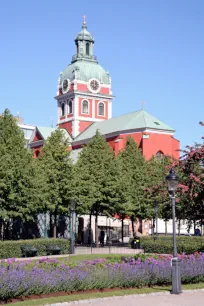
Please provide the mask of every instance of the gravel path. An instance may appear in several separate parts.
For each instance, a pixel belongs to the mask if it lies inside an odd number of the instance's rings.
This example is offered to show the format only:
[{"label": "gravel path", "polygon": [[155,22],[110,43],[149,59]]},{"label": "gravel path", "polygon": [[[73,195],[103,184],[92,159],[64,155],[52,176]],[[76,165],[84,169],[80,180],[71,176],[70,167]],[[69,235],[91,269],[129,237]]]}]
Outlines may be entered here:
[{"label": "gravel path", "polygon": [[168,292],[161,292],[149,294],[139,294],[135,295],[125,296],[106,298],[84,300],[73,302],[68,302],[46,305],[44,306],[74,306],[78,305],[91,306],[151,306],[149,305],[156,306],[204,306],[204,288],[199,290],[185,290],[182,294],[178,295],[172,295]]}]

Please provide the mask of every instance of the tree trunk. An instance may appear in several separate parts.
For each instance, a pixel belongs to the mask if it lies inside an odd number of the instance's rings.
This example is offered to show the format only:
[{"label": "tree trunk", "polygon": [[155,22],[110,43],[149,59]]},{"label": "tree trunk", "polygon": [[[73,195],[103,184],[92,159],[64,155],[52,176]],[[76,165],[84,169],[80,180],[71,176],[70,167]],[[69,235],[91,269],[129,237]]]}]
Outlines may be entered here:
[{"label": "tree trunk", "polygon": [[49,235],[51,239],[53,231],[52,220],[52,214],[50,211],[50,230]]},{"label": "tree trunk", "polygon": [[10,223],[8,220],[6,224],[5,235],[5,240],[9,240],[9,229]]},{"label": "tree trunk", "polygon": [[134,216],[131,217],[132,230],[133,238],[136,234],[135,233],[134,223],[135,219],[134,221]]},{"label": "tree trunk", "polygon": [[195,235],[196,225],[196,221],[194,219],[194,233]]},{"label": "tree trunk", "polygon": [[200,222],[201,226],[201,234],[203,237],[203,220],[202,218]]},{"label": "tree trunk", "polygon": [[181,220],[179,218],[178,223],[178,236],[180,236],[180,232],[181,224]]},{"label": "tree trunk", "polygon": [[[57,214],[55,211],[54,216],[53,232],[53,238],[57,238]],[[73,220],[72,221],[73,223]]]},{"label": "tree trunk", "polygon": [[167,221],[165,221],[165,234],[166,236],[168,232],[167,231]]},{"label": "tree trunk", "polygon": [[92,242],[92,215],[90,212],[89,219],[89,229],[88,240],[88,244],[90,244],[91,246]]},{"label": "tree trunk", "polygon": [[98,248],[99,247],[98,232],[98,215],[96,212],[95,221],[95,237],[96,247]]},{"label": "tree trunk", "polygon": [[121,236],[122,240],[122,245],[124,241],[124,219],[122,216],[122,229],[121,234],[122,238]]},{"label": "tree trunk", "polygon": [[1,240],[4,240],[4,221],[2,218],[1,231]]}]

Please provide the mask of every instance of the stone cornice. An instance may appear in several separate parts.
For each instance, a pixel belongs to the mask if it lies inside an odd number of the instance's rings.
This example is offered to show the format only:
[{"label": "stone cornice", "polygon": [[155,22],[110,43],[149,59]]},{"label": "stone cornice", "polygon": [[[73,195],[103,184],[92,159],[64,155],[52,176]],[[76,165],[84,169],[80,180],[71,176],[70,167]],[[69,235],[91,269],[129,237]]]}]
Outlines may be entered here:
[{"label": "stone cornice", "polygon": [[81,96],[86,98],[89,97],[96,99],[98,98],[99,99],[106,99],[110,100],[114,98],[116,96],[110,95],[101,94],[99,93],[100,94],[95,94],[88,92],[79,91],[75,90],[77,91],[72,91],[65,94],[58,96],[53,97],[60,102],[65,100],[68,99],[69,99],[75,95],[79,96],[79,97]]},{"label": "stone cornice", "polygon": [[29,143],[29,147],[33,148],[37,146],[42,146],[44,144],[44,140],[40,140],[33,142]]}]

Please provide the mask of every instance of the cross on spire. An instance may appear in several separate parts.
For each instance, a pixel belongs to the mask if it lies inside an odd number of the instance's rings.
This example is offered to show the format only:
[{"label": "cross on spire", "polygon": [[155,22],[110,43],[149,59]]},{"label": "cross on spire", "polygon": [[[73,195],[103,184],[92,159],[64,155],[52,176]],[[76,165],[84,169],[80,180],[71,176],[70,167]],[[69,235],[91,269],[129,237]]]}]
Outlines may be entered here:
[{"label": "cross on spire", "polygon": [[144,110],[144,104],[145,104],[144,100],[142,100],[141,105],[142,105],[141,109]]},{"label": "cross on spire", "polygon": [[83,24],[86,25],[86,15],[84,15],[83,18],[84,19]]}]

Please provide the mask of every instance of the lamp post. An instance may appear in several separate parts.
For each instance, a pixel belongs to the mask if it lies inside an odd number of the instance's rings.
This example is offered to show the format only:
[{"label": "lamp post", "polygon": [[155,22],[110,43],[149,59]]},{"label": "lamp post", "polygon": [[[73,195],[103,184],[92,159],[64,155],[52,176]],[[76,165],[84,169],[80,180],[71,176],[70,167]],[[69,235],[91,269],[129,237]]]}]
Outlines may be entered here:
[{"label": "lamp post", "polygon": [[173,233],[173,250],[172,269],[172,289],[171,293],[174,294],[179,294],[182,292],[181,289],[181,285],[180,266],[180,260],[177,256],[176,234],[176,224],[175,217],[176,219],[175,210],[175,199],[179,178],[176,174],[174,169],[170,169],[169,173],[166,177],[166,181],[168,182],[168,189],[169,193],[172,203],[172,213]]},{"label": "lamp post", "polygon": [[73,201],[71,201],[70,209],[71,217],[71,248],[70,252],[71,254],[75,254],[75,239],[74,226],[74,222],[75,206],[75,202]]}]

